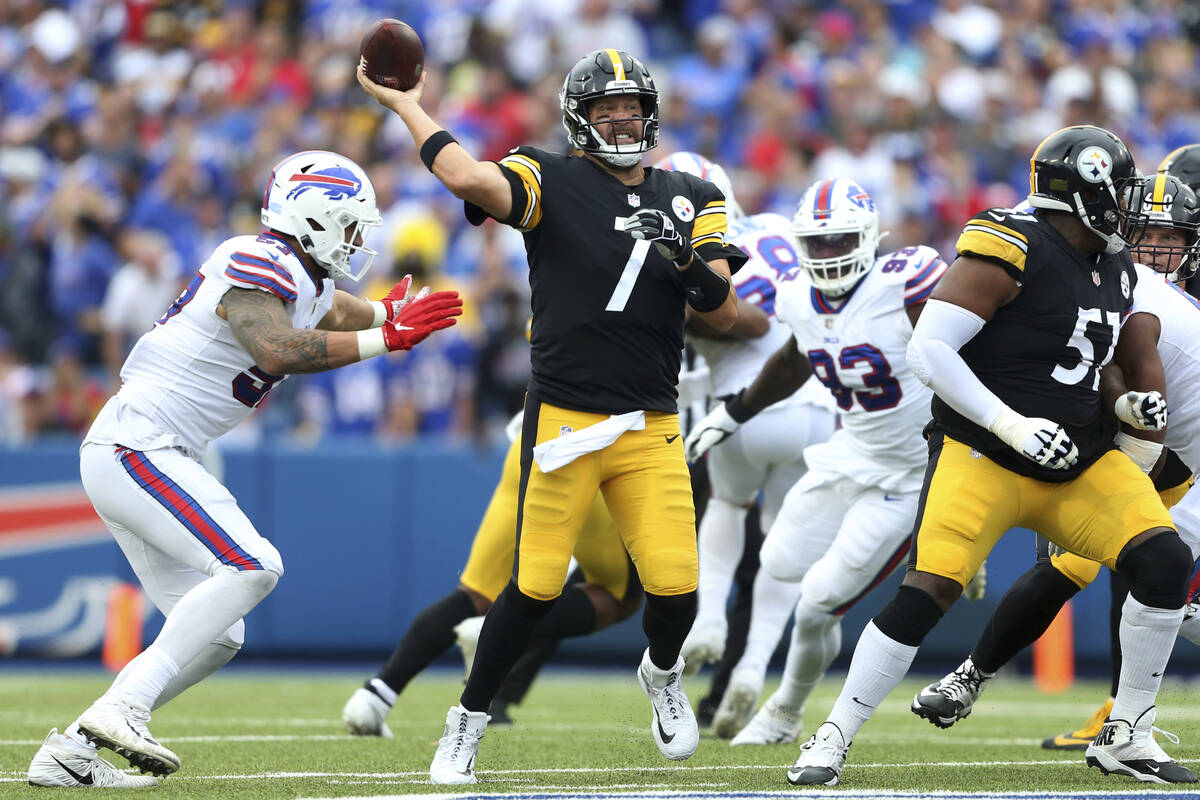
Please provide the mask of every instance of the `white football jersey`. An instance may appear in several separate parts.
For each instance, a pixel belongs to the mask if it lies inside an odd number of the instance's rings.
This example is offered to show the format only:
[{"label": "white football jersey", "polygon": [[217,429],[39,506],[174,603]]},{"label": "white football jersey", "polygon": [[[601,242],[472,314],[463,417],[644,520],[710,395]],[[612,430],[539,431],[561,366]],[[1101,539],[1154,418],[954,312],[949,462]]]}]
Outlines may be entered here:
[{"label": "white football jersey", "polygon": [[1148,313],[1158,318],[1161,331],[1157,348],[1165,373],[1168,408],[1168,422],[1164,445],[1174,451],[1194,473],[1200,470],[1200,352],[1200,302],[1152,269],[1141,264],[1136,264],[1137,279],[1131,313]]},{"label": "white football jersey", "polygon": [[237,341],[227,321],[215,312],[229,288],[257,289],[274,295],[285,301],[294,328],[313,329],[332,306],[335,287],[328,277],[316,284],[296,254],[281,238],[267,232],[258,236],[235,236],[219,246],[176,300],[135,345],[121,369],[122,387],[99,414],[85,441],[119,444],[138,450],[180,446],[195,456],[203,452],[208,443],[241,422],[260,404],[272,387],[286,377],[265,373]]},{"label": "white football jersey", "polygon": [[920,487],[928,453],[921,431],[930,419],[931,390],[919,381],[907,366],[906,349],[913,330],[905,308],[925,300],[948,267],[935,250],[924,246],[906,248],[881,256],[848,297],[835,307],[809,283],[801,269],[778,287],[776,313],[791,329],[802,352],[806,353],[814,374],[835,397],[841,426],[829,441],[806,448],[805,459],[811,471],[838,474],[889,491],[915,491]]},{"label": "white football jersey", "polygon": [[[756,339],[725,341],[691,337],[690,343],[704,359],[711,373],[712,394],[719,397],[734,394],[752,382],[769,356],[789,340],[792,331],[775,315],[777,289],[786,274],[800,268],[789,219],[777,214],[765,213],[740,218],[729,222],[725,241],[743,250],[750,258],[732,278],[739,303],[752,303],[762,309],[769,319],[769,329],[765,335]],[[780,403],[806,402],[833,410],[832,399],[817,382],[811,380],[794,395]]]}]

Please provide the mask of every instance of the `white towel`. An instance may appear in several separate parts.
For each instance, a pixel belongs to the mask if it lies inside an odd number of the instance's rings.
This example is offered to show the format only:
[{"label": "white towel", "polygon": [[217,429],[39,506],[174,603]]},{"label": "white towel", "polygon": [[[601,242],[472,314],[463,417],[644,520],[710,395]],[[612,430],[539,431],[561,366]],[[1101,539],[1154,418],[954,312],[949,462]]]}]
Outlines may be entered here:
[{"label": "white towel", "polygon": [[602,421],[582,429],[561,435],[556,438],[548,440],[534,447],[533,452],[535,462],[545,474],[569,464],[582,455],[600,450],[616,441],[622,435],[629,430],[645,430],[645,412],[640,410],[618,415],[613,415]]}]

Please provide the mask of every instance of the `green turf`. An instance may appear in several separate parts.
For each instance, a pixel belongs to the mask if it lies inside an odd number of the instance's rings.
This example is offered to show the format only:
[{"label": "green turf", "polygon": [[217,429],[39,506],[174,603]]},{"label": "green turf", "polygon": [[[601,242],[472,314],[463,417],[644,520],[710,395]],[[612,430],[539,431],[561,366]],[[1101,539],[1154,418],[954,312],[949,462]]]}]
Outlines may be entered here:
[{"label": "green turf", "polygon": [[[339,709],[359,683],[355,676],[287,671],[279,674],[234,672],[209,679],[155,714],[151,730],[181,757],[184,768],[151,792],[159,798],[265,798],[324,797],[445,791],[427,784],[427,770],[447,707],[456,700],[460,682],[449,676],[421,677],[405,692],[389,720],[397,738],[389,741],[343,736]],[[650,710],[630,669],[627,674],[564,672],[543,677],[523,706],[514,709],[515,727],[488,731],[477,764],[483,782],[475,792],[571,789],[736,791],[788,789],[783,773],[797,756],[797,745],[734,748],[706,734],[695,757],[678,765],[660,758],[649,733]],[[1101,683],[1081,683],[1062,695],[1039,695],[1027,681],[1001,678],[989,690],[971,718],[944,732],[909,713],[908,704],[920,683],[910,680],[890,696],[853,745],[841,788],[962,791],[1065,790],[1135,791],[1142,785],[1085,768],[1081,753],[1051,753],[1038,748],[1041,738],[1079,725],[1107,692]],[[31,795],[24,776],[30,758],[50,726],[64,726],[108,684],[102,673],[7,673],[0,678],[0,798]],[[1163,741],[1172,755],[1193,765],[1200,757],[1200,708],[1187,684],[1167,684],[1160,699],[1159,725],[1183,737],[1179,746]],[[833,703],[841,677],[825,681],[810,702],[804,731],[809,735]],[[708,682],[704,677],[689,682],[694,701]]]}]

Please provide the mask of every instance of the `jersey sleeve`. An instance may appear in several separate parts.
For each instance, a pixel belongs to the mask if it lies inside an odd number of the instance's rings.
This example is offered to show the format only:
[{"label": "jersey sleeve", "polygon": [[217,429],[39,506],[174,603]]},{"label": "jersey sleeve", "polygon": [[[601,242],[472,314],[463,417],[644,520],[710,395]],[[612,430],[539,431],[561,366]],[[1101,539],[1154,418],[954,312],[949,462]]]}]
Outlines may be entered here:
[{"label": "jersey sleeve", "polygon": [[295,278],[281,263],[264,250],[252,246],[239,250],[234,250],[230,255],[222,273],[223,279],[233,287],[265,291],[278,297],[286,303],[294,303],[298,295]]},{"label": "jersey sleeve", "polygon": [[725,242],[728,223],[725,198],[716,186],[706,181],[696,179],[697,188],[694,199],[697,210],[691,233],[691,243],[696,252],[706,261],[725,259],[729,264],[731,274],[736,273],[749,259],[743,250]]},{"label": "jersey sleeve", "polygon": [[995,263],[1002,267],[1019,283],[1023,283],[1027,278],[1026,272],[1029,241],[1027,235],[1020,230],[1007,213],[990,210],[979,213],[966,223],[957,241],[956,248],[958,255],[977,258]]},{"label": "jersey sleeve", "polygon": [[938,252],[927,246],[919,246],[911,260],[914,265],[907,270],[909,276],[905,283],[904,303],[906,307],[922,303],[927,300],[941,278],[949,268]]},{"label": "jersey sleeve", "polygon": [[[512,194],[512,204],[509,216],[498,221],[524,232],[532,231],[540,223],[542,216],[542,172],[546,154],[535,148],[522,146],[514,149],[497,162],[510,187]],[[465,202],[465,215],[472,225],[481,225],[490,215],[477,205]]]}]

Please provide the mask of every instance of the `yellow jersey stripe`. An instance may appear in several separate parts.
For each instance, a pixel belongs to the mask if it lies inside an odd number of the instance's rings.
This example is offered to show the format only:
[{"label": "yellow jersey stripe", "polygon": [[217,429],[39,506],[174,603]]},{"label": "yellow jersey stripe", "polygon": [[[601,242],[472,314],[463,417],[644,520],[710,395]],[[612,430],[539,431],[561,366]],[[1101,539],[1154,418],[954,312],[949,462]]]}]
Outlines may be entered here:
[{"label": "yellow jersey stripe", "polygon": [[615,80],[622,81],[626,79],[625,73],[621,57],[616,49],[606,49],[606,52],[610,58],[613,68]]},{"label": "yellow jersey stripe", "polygon": [[722,211],[714,213],[702,214],[696,218],[692,230],[692,238],[693,244],[700,239],[712,235],[718,235],[722,241],[727,228],[726,214]]},{"label": "yellow jersey stripe", "polygon": [[1012,265],[1019,271],[1023,272],[1026,264],[1026,252],[1019,244],[1004,238],[985,228],[967,225],[955,244],[958,254],[980,256],[999,260]]},{"label": "yellow jersey stripe", "polygon": [[1027,244],[1028,240],[1026,236],[1018,231],[1010,227],[983,219],[970,219],[967,224],[972,225],[981,225],[992,229],[1018,240],[1023,243]]},{"label": "yellow jersey stripe", "polygon": [[716,233],[693,239],[692,244],[694,248],[706,244],[713,244],[720,245],[724,243],[724,239],[722,235]]},{"label": "yellow jersey stripe", "polygon": [[508,156],[499,162],[505,167],[517,175],[525,186],[527,199],[526,206],[523,210],[521,222],[519,227],[523,230],[529,230],[537,226],[542,217],[540,176],[540,172],[535,167],[531,166],[531,160],[514,156]]}]

